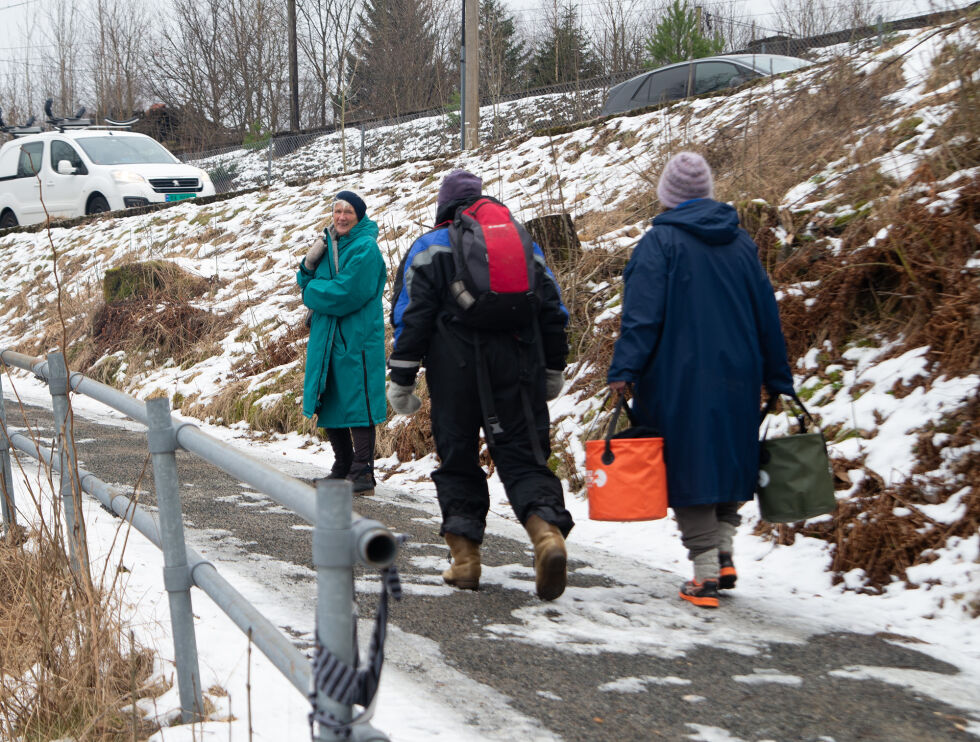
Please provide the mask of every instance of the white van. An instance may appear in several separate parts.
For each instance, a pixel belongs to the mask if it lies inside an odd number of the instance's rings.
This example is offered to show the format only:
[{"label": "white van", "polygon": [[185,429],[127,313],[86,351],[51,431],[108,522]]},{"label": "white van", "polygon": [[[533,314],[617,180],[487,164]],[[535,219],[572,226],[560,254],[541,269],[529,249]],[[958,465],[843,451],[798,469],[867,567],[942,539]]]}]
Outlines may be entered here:
[{"label": "white van", "polygon": [[206,171],[182,163],[158,142],[145,135],[108,128],[85,128],[27,134],[4,144],[0,150],[0,229],[45,222],[46,214],[53,218],[69,218],[161,202],[214,195],[214,187]]}]

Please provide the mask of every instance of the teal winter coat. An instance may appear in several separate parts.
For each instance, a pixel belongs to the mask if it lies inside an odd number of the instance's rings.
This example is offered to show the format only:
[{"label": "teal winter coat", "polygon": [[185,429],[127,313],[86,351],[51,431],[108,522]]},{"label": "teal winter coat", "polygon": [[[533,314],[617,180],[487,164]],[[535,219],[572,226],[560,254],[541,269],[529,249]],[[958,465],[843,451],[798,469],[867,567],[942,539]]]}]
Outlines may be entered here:
[{"label": "teal winter coat", "polygon": [[301,262],[297,277],[305,306],[313,312],[306,358],[302,413],[308,418],[316,414],[318,426],[328,428],[366,427],[384,422],[387,415],[385,392],[385,338],[382,296],[386,281],[386,267],[377,243],[378,228],[376,223],[365,217],[358,222],[348,234],[335,239],[331,233],[326,233],[327,249],[313,273]]}]

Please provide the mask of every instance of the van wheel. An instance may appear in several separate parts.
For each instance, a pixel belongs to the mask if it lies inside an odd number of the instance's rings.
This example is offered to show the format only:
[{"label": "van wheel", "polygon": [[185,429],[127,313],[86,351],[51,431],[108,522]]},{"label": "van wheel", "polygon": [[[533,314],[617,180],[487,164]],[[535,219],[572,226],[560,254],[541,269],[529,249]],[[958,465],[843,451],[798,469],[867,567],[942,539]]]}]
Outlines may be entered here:
[{"label": "van wheel", "polygon": [[8,209],[4,211],[0,217],[0,229],[6,229],[18,226],[18,221],[14,213]]},{"label": "van wheel", "polygon": [[90,215],[108,212],[110,209],[108,202],[102,195],[95,195],[89,200],[86,211],[86,215]]}]

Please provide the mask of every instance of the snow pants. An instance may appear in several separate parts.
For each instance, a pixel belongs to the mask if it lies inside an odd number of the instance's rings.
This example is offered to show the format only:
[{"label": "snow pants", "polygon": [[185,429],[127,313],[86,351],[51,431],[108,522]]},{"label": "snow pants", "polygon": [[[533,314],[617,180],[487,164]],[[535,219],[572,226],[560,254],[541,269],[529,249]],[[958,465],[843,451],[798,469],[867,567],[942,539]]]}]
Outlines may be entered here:
[{"label": "snow pants", "polygon": [[741,517],[737,512],[742,503],[738,501],[673,508],[684,546],[688,550],[688,558],[693,561],[697,555],[710,550],[719,548],[719,523],[724,522],[736,527],[741,523]]},{"label": "snow pants", "polygon": [[[507,333],[481,333],[479,356],[483,358],[499,429],[488,449],[515,515],[523,525],[532,514],[556,526],[566,537],[574,523],[565,507],[561,483],[546,464],[550,451],[550,423],[544,388],[544,369],[537,357],[537,348]],[[489,506],[487,476],[480,464],[480,429],[485,425],[477,371],[477,351],[468,328],[445,329],[433,335],[426,360],[426,378],[431,400],[432,431],[441,465],[432,473],[443,518],[440,534],[454,533],[481,544]],[[544,461],[537,461],[530,436],[536,436]],[[533,426],[529,422],[521,387],[525,388]]]}]

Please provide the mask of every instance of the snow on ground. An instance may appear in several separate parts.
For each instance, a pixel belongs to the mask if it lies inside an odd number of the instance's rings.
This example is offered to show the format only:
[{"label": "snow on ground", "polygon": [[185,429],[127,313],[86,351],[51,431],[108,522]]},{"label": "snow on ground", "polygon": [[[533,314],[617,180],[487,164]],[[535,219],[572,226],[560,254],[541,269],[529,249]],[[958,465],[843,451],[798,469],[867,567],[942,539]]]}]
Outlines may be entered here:
[{"label": "snow on ground", "polygon": [[[729,96],[689,101],[641,115],[618,118],[556,136],[524,135],[498,146],[434,161],[419,160],[348,176],[330,175],[301,186],[279,186],[203,207],[189,202],[154,214],[103,220],[50,233],[0,236],[0,347],[25,346],[48,329],[34,318],[59,298],[50,261],[52,245],[60,257],[60,278],[74,303],[98,292],[105,270],[128,260],[161,257],[212,280],[214,291],[197,306],[235,317],[235,326],[207,358],[179,364],[161,359],[140,369],[119,369],[116,381],[135,397],[161,391],[206,403],[241,378],[235,369],[302,320],[293,274],[298,260],[324,221],[333,194],[345,187],[360,192],[381,229],[380,244],[393,270],[411,241],[432,221],[438,182],[452,167],[466,167],[483,175],[487,192],[506,201],[522,219],[558,210],[595,215],[621,208],[645,188],[672,145],[709,143],[720,127],[745,121],[754,106],[776,105],[784,91],[820,82],[820,65]],[[896,580],[879,596],[861,593],[862,574],[848,574],[840,585],[831,584],[828,544],[799,535],[792,546],[778,546],[751,535],[758,512],[749,502],[737,542],[738,558],[748,564],[739,579],[739,603],[711,624],[736,650],[752,655],[766,641],[800,641],[822,631],[885,632],[928,640],[915,648],[961,668],[955,679],[904,670],[840,666],[841,677],[872,677],[938,697],[974,715],[980,691],[980,634],[968,604],[980,595],[980,536],[951,540],[933,562],[909,569],[909,585]],[[590,554],[610,575],[639,575],[615,588],[570,589],[581,601],[558,600],[562,620],[547,619],[540,604],[523,608],[514,622],[491,630],[518,640],[562,645],[573,651],[624,650],[676,656],[704,641],[703,616],[679,608],[672,594],[689,569],[672,520],[629,524],[590,522],[581,493],[566,491],[577,524],[569,548]],[[887,482],[899,482],[910,475],[917,429],[937,421],[977,392],[980,377],[973,375],[922,382],[924,348],[891,358],[891,346],[849,348],[839,369],[818,368],[819,347],[799,360],[795,381],[825,425],[840,425],[859,434],[838,436],[832,453],[864,461]],[[479,715],[479,734],[452,704],[398,672],[399,661],[424,667],[447,688],[464,681],[443,665],[435,648],[393,631],[375,724],[403,742],[426,739],[504,739],[517,728],[528,739],[550,738],[525,719],[513,718],[504,699],[488,698]],[[909,33],[883,52],[872,48],[856,53],[853,64],[868,69],[901,58],[905,85],[893,94],[889,116],[847,144],[856,151],[863,138],[918,118],[908,138],[869,164],[898,179],[928,156],[931,136],[949,115],[949,86],[928,92],[929,64],[951,39],[968,49],[978,44],[975,24],[943,33],[931,28]],[[204,729],[165,729],[158,740],[246,739],[246,640],[201,596],[195,598],[204,682],[223,686],[235,721],[207,723]],[[123,560],[132,568],[126,590],[144,641],[159,649],[164,674],[171,654],[158,553],[134,535]],[[211,554],[222,573],[275,621],[303,632],[312,627],[312,590],[270,592],[263,576],[294,568],[267,561],[243,564],[227,555]],[[256,740],[306,734],[306,703],[253,651],[251,699]],[[854,167],[845,158],[816,167],[784,195],[780,208],[840,216],[867,206],[833,202],[833,187]],[[270,461],[323,465],[326,448],[294,434],[250,441],[242,423],[228,427],[198,423],[206,430]],[[435,542],[438,514],[429,477],[432,457],[399,467],[384,485],[384,495],[418,506],[431,515]],[[581,435],[600,400],[567,393],[551,404],[552,416],[578,467],[585,465]],[[948,210],[967,181],[976,178],[976,169],[957,172],[932,191],[922,186],[923,202]],[[524,538],[494,478],[489,528],[496,533]],[[646,226],[639,222],[596,235],[584,243],[585,250],[630,246]],[[279,398],[274,386],[302,360],[251,377],[250,388],[264,404]],[[312,151],[294,153],[303,176],[338,170],[335,159]],[[116,525],[100,508],[89,507],[90,529],[103,552]],[[963,493],[927,512],[938,523],[956,519]],[[527,589],[506,566],[486,569],[483,580]],[[762,664],[739,682],[794,683]],[[685,678],[622,678],[615,687],[641,689]],[[17,389],[27,399],[48,400],[45,387],[17,376]],[[692,729],[692,740],[732,740],[722,729]],[[406,142],[425,133],[425,121],[403,126]],[[413,586],[407,591],[444,591],[433,564],[433,583]],[[890,393],[898,380],[916,388],[900,400]],[[262,163],[239,156],[242,171],[259,173]],[[606,302],[608,282],[583,287]],[[599,315],[614,319],[619,308],[612,302]],[[773,422],[772,435],[786,430],[786,418]],[[172,694],[157,701],[158,711],[175,702]],[[775,605],[767,598],[774,592],[787,597]],[[377,585],[363,580],[358,589],[375,590]],[[979,254],[963,269],[975,270]]]},{"label": "snow on ground", "polygon": [[[560,600],[547,604],[535,602],[515,612],[513,622],[486,629],[502,637],[588,654],[609,651],[676,657],[708,642],[760,660],[752,675],[735,677],[736,682],[798,684],[801,680],[765,666],[764,647],[771,642],[802,643],[815,634],[830,632],[885,633],[916,640],[915,649],[960,668],[957,676],[911,670],[849,665],[844,657],[832,675],[843,678],[871,678],[941,700],[974,715],[980,691],[980,633],[953,597],[980,584],[980,534],[956,542],[933,563],[915,568],[916,590],[897,582],[879,596],[861,594],[830,583],[825,543],[801,538],[791,547],[777,546],[750,535],[758,514],[753,502],[742,508],[747,521],[736,537],[736,558],[742,565],[737,600],[709,617],[676,600],[676,584],[688,576],[689,566],[672,520],[626,524],[589,521],[585,501],[571,495],[567,500],[577,524],[568,545],[572,556],[587,559],[622,584],[613,587],[569,588]],[[554,739],[534,722],[514,713],[505,699],[484,688],[472,694],[457,691],[467,679],[445,665],[435,645],[395,629],[390,635],[384,672],[373,724],[399,742],[450,740]],[[203,688],[222,687],[228,696],[209,692],[219,720],[186,727],[166,727],[153,741],[247,740],[250,710],[254,740],[298,739],[307,734],[307,703],[256,649],[249,658],[247,639],[201,592],[193,592]],[[137,533],[131,533],[125,552],[109,550],[120,522],[87,499],[86,515],[93,562],[123,563],[129,569],[125,592],[139,640],[158,651],[157,673],[173,678],[172,650],[160,552]],[[227,579],[276,624],[309,641],[315,602],[312,575],[302,568],[263,557],[244,557],[231,545],[224,551],[211,547],[207,556]],[[321,446],[299,447],[303,440],[293,434],[265,444],[249,439],[242,430],[199,424],[203,430],[271,464],[324,467],[330,453]],[[433,486],[425,480],[434,463],[431,457],[386,480],[378,495],[422,509],[431,517],[433,543],[438,541],[438,513]],[[525,536],[511,513],[499,480],[492,478],[489,531],[517,539]],[[432,583],[404,585],[406,601],[416,594],[450,594],[438,578],[442,560],[413,556],[413,545],[407,543],[400,558],[432,568]],[[110,424],[139,428],[100,404],[77,395],[72,399],[76,414]],[[623,677],[596,690],[641,692],[659,684],[687,684],[687,678]],[[515,578],[516,564],[485,568],[481,581],[527,591],[529,583]],[[47,386],[32,379],[15,378],[17,393],[26,403],[45,404],[49,399]],[[152,703],[143,701],[143,711],[174,720],[178,702],[176,687]],[[453,695],[483,699],[478,708],[460,709],[452,704]],[[725,739],[723,729],[692,730],[691,739]],[[359,591],[377,592],[377,581],[368,577],[357,580]],[[400,667],[424,667],[424,684],[407,674]],[[970,730],[980,737],[980,716],[971,722]],[[371,627],[363,621],[359,634],[367,638]],[[251,694],[244,687],[250,672]],[[12,397],[8,378],[4,394]]]}]

